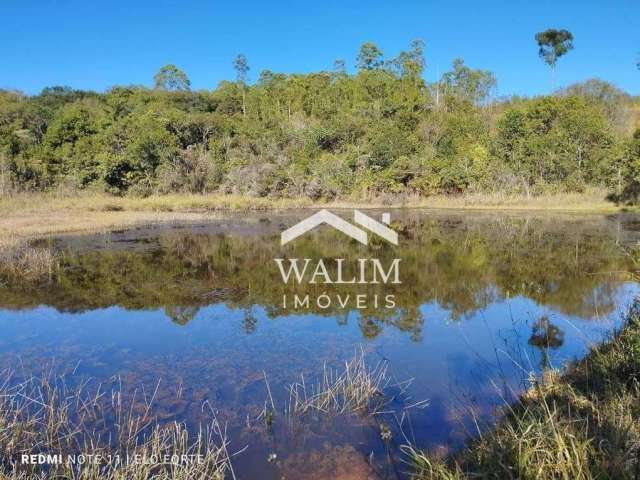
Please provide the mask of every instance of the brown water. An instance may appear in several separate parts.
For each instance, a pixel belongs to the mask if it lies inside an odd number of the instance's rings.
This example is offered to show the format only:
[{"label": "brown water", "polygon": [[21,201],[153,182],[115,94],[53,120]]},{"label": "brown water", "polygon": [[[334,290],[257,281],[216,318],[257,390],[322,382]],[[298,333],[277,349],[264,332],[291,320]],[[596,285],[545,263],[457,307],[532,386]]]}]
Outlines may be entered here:
[{"label": "brown water", "polygon": [[[310,212],[292,212],[230,216],[205,225],[167,226],[51,240],[63,266],[56,277],[46,282],[0,285],[0,366],[34,373],[50,362],[73,379],[92,378],[107,384],[119,383],[128,396],[143,384],[149,392],[157,388],[154,410],[161,421],[178,420],[195,426],[203,418],[203,402],[215,409],[220,420],[227,424],[232,452],[247,448],[233,459],[237,478],[258,479],[303,478],[402,478],[406,470],[397,447],[409,439],[419,447],[451,451],[475,433],[476,421],[485,428],[494,421],[496,409],[527,387],[527,376],[583,356],[592,343],[600,341],[620,323],[624,310],[639,289],[629,274],[635,267],[628,253],[640,240],[640,218],[632,215],[553,215],[437,212],[412,210],[393,213],[392,226],[401,236],[397,247],[372,235],[370,246],[363,246],[325,225],[283,247],[278,234]],[[385,362],[393,378],[382,393],[395,397],[382,414],[310,415],[292,426],[283,413],[290,397],[285,387],[304,376],[309,385],[322,374],[323,365],[338,368],[361,348],[369,365]],[[350,274],[357,258],[377,258],[385,265],[399,257],[401,284],[284,284],[274,258],[325,259],[330,275],[335,276],[335,258],[343,258]],[[275,413],[269,425],[260,416],[268,399],[265,374],[273,395]],[[292,308],[292,297],[310,294],[310,308]],[[372,298],[393,295],[395,307],[375,306]],[[330,307],[320,309],[314,301],[324,293],[332,299]],[[367,295],[366,308],[356,308],[355,295]],[[381,424],[391,430],[391,441],[381,439]],[[426,408],[410,407],[420,400],[429,400]],[[336,212],[351,221],[352,212]],[[341,307],[337,297],[350,300]]]}]

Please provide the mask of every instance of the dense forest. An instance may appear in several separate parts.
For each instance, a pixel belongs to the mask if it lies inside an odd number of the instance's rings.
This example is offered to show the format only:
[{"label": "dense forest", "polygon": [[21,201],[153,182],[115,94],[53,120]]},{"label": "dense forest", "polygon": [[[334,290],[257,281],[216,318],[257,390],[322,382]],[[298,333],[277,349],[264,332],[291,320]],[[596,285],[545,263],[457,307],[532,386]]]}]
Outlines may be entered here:
[{"label": "dense forest", "polygon": [[[60,87],[49,87],[33,97],[16,91],[0,90],[0,195],[20,191],[98,189],[116,194],[145,195],[173,192],[230,193],[268,197],[307,197],[313,199],[392,197],[473,192],[501,192],[528,195],[584,190],[592,186],[608,190],[613,198],[626,202],[637,200],[640,189],[640,100],[596,78],[536,98],[496,98],[496,79],[491,72],[471,68],[458,58],[436,83],[424,82],[424,44],[418,39],[396,57],[387,60],[373,43],[362,44],[353,75],[346,70],[344,61],[337,61],[331,71],[290,75],[264,70],[253,83],[249,81],[249,63],[243,54],[234,61],[237,79],[222,82],[213,90],[191,91],[187,74],[171,64],[161,68],[154,78],[154,87],[116,86],[103,93]],[[540,56],[554,71],[556,59],[567,51],[545,51],[541,45]]]}]

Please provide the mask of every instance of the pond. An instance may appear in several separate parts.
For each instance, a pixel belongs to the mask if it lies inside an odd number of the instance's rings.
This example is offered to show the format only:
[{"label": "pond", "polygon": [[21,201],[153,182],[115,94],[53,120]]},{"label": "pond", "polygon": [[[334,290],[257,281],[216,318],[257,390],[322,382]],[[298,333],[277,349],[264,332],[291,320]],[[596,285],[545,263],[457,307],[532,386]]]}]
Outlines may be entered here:
[{"label": "pond", "polygon": [[[631,214],[590,215],[394,210],[389,226],[400,235],[397,247],[371,232],[367,246],[324,224],[282,246],[280,233],[313,212],[297,211],[227,215],[199,225],[167,225],[101,234],[63,237],[47,241],[60,260],[60,271],[48,282],[0,284],[0,367],[30,374],[47,366],[73,379],[90,378],[105,385],[119,383],[125,395],[153,392],[154,413],[162,421],[181,421],[195,427],[212,408],[227,428],[235,474],[240,479],[403,478],[407,469],[398,446],[408,442],[445,455],[493,423],[501,408],[528,387],[529,376],[580,358],[619,325],[631,300],[640,290],[628,273],[635,268],[627,252],[640,241],[640,218]],[[355,355],[386,377],[379,394],[390,398],[378,412],[312,412],[292,424],[290,385],[298,383],[311,391],[326,371],[339,371]],[[300,283],[291,275],[286,283],[275,259],[297,259],[315,272],[320,260],[326,267],[313,280],[310,269]],[[361,282],[358,259],[379,261],[377,283],[369,271]],[[344,210],[335,212],[351,223],[354,211]],[[337,282],[338,259],[343,259],[343,282]],[[380,222],[383,211],[365,212]]]}]

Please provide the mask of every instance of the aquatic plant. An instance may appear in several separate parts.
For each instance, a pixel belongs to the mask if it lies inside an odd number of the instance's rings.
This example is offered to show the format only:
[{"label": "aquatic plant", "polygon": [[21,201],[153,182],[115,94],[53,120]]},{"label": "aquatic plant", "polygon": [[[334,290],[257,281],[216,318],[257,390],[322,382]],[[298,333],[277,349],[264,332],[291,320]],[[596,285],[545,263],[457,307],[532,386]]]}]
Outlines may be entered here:
[{"label": "aquatic plant", "polygon": [[462,480],[464,477],[458,465],[451,466],[441,459],[425,452],[410,444],[401,445],[400,449],[405,456],[405,461],[409,466],[411,471],[410,474],[411,478],[417,480]]},{"label": "aquatic plant", "polygon": [[360,349],[350,360],[346,361],[342,369],[329,368],[325,363],[320,379],[314,383],[308,383],[302,374],[301,380],[288,386],[289,399],[285,409],[286,417],[293,418],[314,411],[333,414],[356,413],[376,414],[382,412],[383,408],[404,392],[412,381],[408,381],[398,385],[398,392],[394,395],[388,395],[385,390],[390,386],[392,379],[388,371],[388,361],[381,361],[371,368],[366,362],[364,351]]},{"label": "aquatic plant", "polygon": [[[39,377],[33,376],[20,380],[7,371],[0,389],[0,478],[7,479],[71,478],[96,479],[206,479],[223,480],[228,472],[235,478],[227,449],[226,431],[213,414],[211,421],[190,431],[184,423],[174,422],[162,424],[153,416],[153,402],[155,395],[125,402],[120,388],[104,389],[102,385],[91,388],[87,380],[74,387],[69,386],[65,377],[56,376],[50,368]],[[34,456],[40,455],[49,456],[44,465]]]}]

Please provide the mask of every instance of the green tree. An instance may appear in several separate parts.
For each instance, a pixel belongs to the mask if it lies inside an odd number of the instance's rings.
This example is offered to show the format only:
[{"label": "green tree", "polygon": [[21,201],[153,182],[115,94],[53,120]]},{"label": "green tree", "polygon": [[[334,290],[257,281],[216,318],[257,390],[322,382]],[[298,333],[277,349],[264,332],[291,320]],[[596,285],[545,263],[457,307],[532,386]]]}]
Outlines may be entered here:
[{"label": "green tree", "polygon": [[109,190],[118,193],[129,191],[144,195],[152,193],[156,184],[157,173],[160,168],[169,165],[180,156],[179,141],[175,133],[177,129],[176,119],[171,117],[173,112],[164,105],[155,104],[134,115],[127,116],[104,131],[102,142],[104,147],[100,156],[103,175],[103,179]]},{"label": "green tree", "polygon": [[422,194],[491,191],[521,192],[576,191],[592,186],[609,188],[633,201],[639,188],[637,143],[630,135],[637,127],[637,99],[604,82],[591,80],[565,88],[559,95],[527,99],[502,99],[487,103],[496,78],[490,72],[468,68],[459,58],[437,83],[445,89],[444,108],[434,108],[431,88],[423,81],[424,43],[418,40],[383,68],[382,54],[373,44],[363,46],[357,74],[351,76],[339,61],[336,70],[289,75],[264,69],[255,84],[248,84],[248,62],[242,54],[234,64],[236,79],[221,82],[213,91],[189,91],[165,69],[156,89],[132,86],[114,87],[103,94],[53,86],[34,96],[0,90],[0,189],[4,192],[50,188],[62,182],[80,187],[101,187],[116,193],[218,192],[277,197],[307,196],[313,199],[382,194]]},{"label": "green tree", "polygon": [[81,100],[63,106],[51,122],[43,139],[42,160],[45,165],[50,181],[55,181],[63,177],[68,177],[75,181],[80,186],[86,186],[99,178],[99,163],[96,156],[100,150],[98,135],[103,128],[104,112],[101,104],[91,100]]},{"label": "green tree", "polygon": [[185,73],[174,65],[172,64],[167,64],[159,69],[159,70],[154,77],[154,85],[156,89],[170,91],[186,91],[190,90],[190,81]]},{"label": "green tree", "polygon": [[379,68],[383,65],[383,53],[376,45],[370,42],[366,42],[361,46],[356,59],[357,63],[357,68],[360,70],[371,70]]},{"label": "green tree", "polygon": [[445,86],[447,95],[452,95],[458,99],[465,100],[474,103],[478,103],[483,101],[490,95],[491,91],[496,85],[496,79],[492,73],[484,70],[474,70],[464,65],[464,61],[458,58],[453,61],[453,70],[444,74],[442,78],[442,82]]},{"label": "green tree", "polygon": [[608,173],[612,161],[615,157],[616,142],[602,110],[599,106],[581,97],[571,97],[542,97],[527,101],[519,102],[506,110],[498,125],[497,149],[507,166],[520,178],[525,182],[525,187],[534,186],[542,188],[546,185],[573,191],[582,189],[585,184],[606,186],[609,180]]},{"label": "green tree", "polygon": [[410,50],[401,52],[397,58],[393,62],[395,68],[399,71],[400,76],[409,78],[416,79],[421,75],[424,70],[426,63],[424,56],[424,50],[425,44],[423,40],[419,39],[416,39],[411,42]]},{"label": "green tree", "polygon": [[555,70],[558,59],[573,49],[573,34],[567,30],[548,29],[544,31],[539,32],[535,35],[535,39],[538,45],[539,49],[538,53],[540,58],[551,68],[551,85],[552,91],[554,90],[555,74]]},{"label": "green tree", "polygon": [[590,79],[583,82],[573,84],[566,88],[561,90],[561,94],[567,96],[578,96],[583,97],[601,106],[609,120],[610,124],[621,134],[629,134],[633,124],[630,120],[630,106],[632,102],[631,96],[614,85],[608,82],[598,79]]},{"label": "green tree", "polygon": [[635,131],[632,138],[628,143],[621,167],[621,174],[623,181],[623,186],[622,191],[617,197],[618,201],[630,203],[637,203],[640,198],[640,128]]},{"label": "green tree", "polygon": [[243,117],[246,117],[246,91],[247,75],[250,68],[248,64],[248,60],[244,54],[238,54],[233,63],[234,70],[236,71],[236,80],[238,85],[241,90],[242,94],[242,107]]}]

